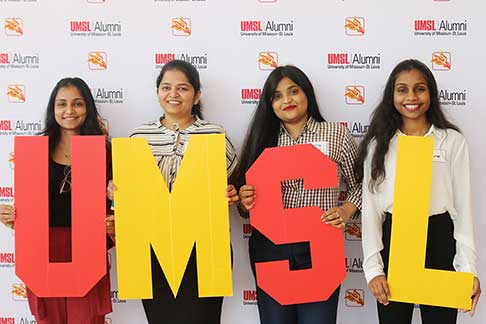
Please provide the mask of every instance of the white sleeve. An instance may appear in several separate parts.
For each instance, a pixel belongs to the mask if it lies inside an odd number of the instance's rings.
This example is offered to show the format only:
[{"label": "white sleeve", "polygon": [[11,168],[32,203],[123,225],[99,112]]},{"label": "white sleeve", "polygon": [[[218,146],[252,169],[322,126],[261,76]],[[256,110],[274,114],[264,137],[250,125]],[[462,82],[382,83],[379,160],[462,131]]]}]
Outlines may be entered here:
[{"label": "white sleeve", "polygon": [[379,207],[379,193],[370,191],[369,185],[369,181],[371,177],[371,161],[373,154],[372,145],[370,145],[368,151],[367,157],[364,163],[362,190],[362,213],[361,217],[362,221],[362,241],[364,261],[363,262],[363,268],[367,282],[368,282],[378,275],[384,275],[384,266],[380,252],[383,248],[382,235],[383,211]]},{"label": "white sleeve", "polygon": [[452,167],[452,186],[453,202],[456,215],[451,215],[454,223],[454,237],[456,240],[456,254],[453,263],[456,271],[465,272],[471,272],[476,276],[478,275],[476,267],[476,254],[474,240],[474,235],[472,209],[470,176],[469,157],[468,146],[463,136],[453,151],[451,169]]}]

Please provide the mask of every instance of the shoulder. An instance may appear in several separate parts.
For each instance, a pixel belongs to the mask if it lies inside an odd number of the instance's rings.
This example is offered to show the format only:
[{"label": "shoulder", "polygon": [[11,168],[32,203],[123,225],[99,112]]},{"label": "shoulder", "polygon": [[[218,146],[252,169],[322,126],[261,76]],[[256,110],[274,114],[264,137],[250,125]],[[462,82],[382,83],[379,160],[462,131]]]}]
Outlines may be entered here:
[{"label": "shoulder", "polygon": [[467,146],[467,142],[465,136],[461,133],[460,132],[450,128],[446,128],[448,129],[437,129],[436,132],[437,133],[436,137],[438,137],[439,141],[444,143],[447,146],[452,148],[453,147],[459,147],[463,145]]},{"label": "shoulder", "polygon": [[210,133],[219,134],[225,134],[226,132],[224,128],[220,125],[204,120],[200,119],[199,119],[193,124],[192,132],[194,133],[201,134],[212,134]]},{"label": "shoulder", "polygon": [[327,137],[328,137],[330,141],[341,143],[342,147],[347,147],[350,145],[355,145],[354,139],[350,131],[346,125],[342,123],[336,122],[320,122],[318,123],[322,133]]},{"label": "shoulder", "polygon": [[160,123],[156,120],[155,120],[143,124],[135,128],[130,135],[130,137],[142,136],[156,132],[160,132]]},{"label": "shoulder", "polygon": [[455,130],[451,129],[446,129],[442,131],[446,134],[444,141],[445,141],[445,143],[446,147],[451,148],[450,149],[452,153],[461,154],[465,148],[466,152],[468,150],[468,146],[467,141],[464,135],[461,133]]},{"label": "shoulder", "polygon": [[328,121],[319,122],[315,121],[315,126],[319,131],[324,132],[341,135],[344,136],[348,134],[350,134],[350,132],[346,125],[342,123],[338,122],[326,122]]}]

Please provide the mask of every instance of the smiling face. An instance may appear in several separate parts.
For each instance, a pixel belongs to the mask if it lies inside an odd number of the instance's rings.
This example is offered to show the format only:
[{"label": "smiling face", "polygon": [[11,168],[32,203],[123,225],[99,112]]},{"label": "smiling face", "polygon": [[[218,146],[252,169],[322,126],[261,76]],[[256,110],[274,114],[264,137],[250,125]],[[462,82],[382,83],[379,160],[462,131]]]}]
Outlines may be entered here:
[{"label": "smiling face", "polygon": [[193,87],[184,73],[178,70],[169,70],[165,72],[158,88],[158,94],[159,102],[166,115],[176,118],[186,118],[191,116],[192,107],[199,102],[200,96],[200,91],[196,93]]},{"label": "smiling face", "polygon": [[393,100],[395,108],[401,115],[403,123],[411,122],[427,124],[427,118],[426,113],[430,106],[431,99],[428,85],[422,73],[417,70],[411,70],[409,71],[404,71],[398,74],[395,83]]},{"label": "smiling face", "polygon": [[278,83],[273,96],[272,105],[273,110],[279,119],[285,124],[301,124],[306,122],[308,118],[308,114],[307,110],[308,106],[308,100],[302,88],[289,78],[285,77]]},{"label": "smiling face", "polygon": [[74,86],[60,87],[55,98],[54,111],[55,119],[61,130],[62,131],[68,131],[78,134],[80,133],[80,129],[86,119],[87,112],[86,103],[78,88]]}]

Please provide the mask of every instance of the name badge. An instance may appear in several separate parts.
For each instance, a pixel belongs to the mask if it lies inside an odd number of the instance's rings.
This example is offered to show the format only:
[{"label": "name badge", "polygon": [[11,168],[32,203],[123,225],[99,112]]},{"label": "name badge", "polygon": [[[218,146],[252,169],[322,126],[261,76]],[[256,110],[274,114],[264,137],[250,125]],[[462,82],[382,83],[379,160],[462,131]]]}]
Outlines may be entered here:
[{"label": "name badge", "polygon": [[447,162],[446,157],[446,150],[442,149],[434,149],[433,154],[433,162],[438,162],[445,163]]},{"label": "name badge", "polygon": [[318,149],[324,154],[327,156],[329,156],[329,146],[327,141],[319,141],[315,142],[311,142],[309,143],[313,145]]}]

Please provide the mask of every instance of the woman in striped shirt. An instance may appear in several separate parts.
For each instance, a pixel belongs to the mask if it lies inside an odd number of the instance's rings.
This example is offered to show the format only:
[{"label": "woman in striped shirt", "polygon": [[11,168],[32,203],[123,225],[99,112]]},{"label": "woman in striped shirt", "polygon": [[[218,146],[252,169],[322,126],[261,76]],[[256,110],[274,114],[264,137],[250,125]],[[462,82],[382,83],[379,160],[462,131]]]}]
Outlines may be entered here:
[{"label": "woman in striped shirt", "polygon": [[[136,128],[130,136],[146,138],[170,192],[175,181],[187,146],[192,135],[201,134],[224,134],[225,130],[220,126],[209,122],[202,119],[200,99],[201,95],[199,74],[195,67],[183,60],[174,60],[164,65],[156,81],[158,99],[164,113],[161,117]],[[216,324],[220,322],[223,297],[212,297],[198,298],[196,258],[195,248],[193,248],[177,297],[174,297],[167,280],[152,249],[151,255],[152,263],[153,299],[142,300],[148,323],[194,324]],[[234,147],[226,136],[226,159],[228,176],[232,173],[236,166],[237,161]],[[238,200],[237,192],[233,185],[228,185],[226,195],[230,204]],[[115,187],[111,184],[108,188],[108,197],[112,199]]]}]

